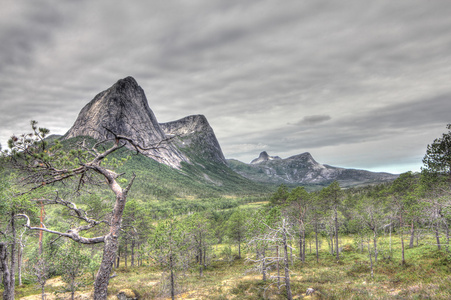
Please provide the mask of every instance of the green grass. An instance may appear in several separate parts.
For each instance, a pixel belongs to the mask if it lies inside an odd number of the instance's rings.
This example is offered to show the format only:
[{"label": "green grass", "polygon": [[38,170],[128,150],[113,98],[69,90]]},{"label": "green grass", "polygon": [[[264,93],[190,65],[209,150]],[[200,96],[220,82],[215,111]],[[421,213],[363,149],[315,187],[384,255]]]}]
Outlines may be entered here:
[{"label": "green grass", "polygon": [[[370,275],[370,268],[367,248],[361,253],[358,247],[352,246],[353,240],[351,236],[341,238],[341,245],[346,245],[341,253],[339,262],[328,252],[327,243],[323,241],[318,264],[316,260],[315,251],[309,252],[308,246],[306,249],[307,255],[305,264],[294,258],[291,276],[291,283],[293,295],[299,298],[304,296],[308,287],[317,290],[317,299],[451,299],[451,255],[444,250],[439,251],[433,244],[432,236],[426,239],[412,249],[406,249],[406,264],[401,266],[400,255],[400,244],[398,235],[392,237],[393,256],[389,259],[380,259],[374,266],[374,279]],[[222,256],[222,250],[230,245],[222,244],[213,247],[211,263],[204,271],[204,276],[199,277],[197,267],[178,275],[179,281],[179,292],[178,299],[285,299],[283,287],[280,291],[275,286],[261,280],[261,274],[251,270],[253,265],[245,260],[245,256],[254,256],[254,251],[244,252],[243,259],[228,260]],[[122,266],[114,271],[119,275],[110,281],[109,292],[112,297],[122,289],[128,288],[140,295],[142,299],[165,299],[167,293],[162,292],[162,273],[156,265],[151,263],[150,265],[130,268]],[[33,289],[36,293],[35,285],[30,283],[18,288],[17,293],[22,296],[31,294]],[[379,238],[380,245],[388,241],[388,236]],[[54,291],[55,287],[49,286],[46,291]],[[233,245],[231,249],[235,253],[237,248]],[[275,275],[275,270],[271,270],[269,275]],[[292,253],[298,253],[295,248]]]}]

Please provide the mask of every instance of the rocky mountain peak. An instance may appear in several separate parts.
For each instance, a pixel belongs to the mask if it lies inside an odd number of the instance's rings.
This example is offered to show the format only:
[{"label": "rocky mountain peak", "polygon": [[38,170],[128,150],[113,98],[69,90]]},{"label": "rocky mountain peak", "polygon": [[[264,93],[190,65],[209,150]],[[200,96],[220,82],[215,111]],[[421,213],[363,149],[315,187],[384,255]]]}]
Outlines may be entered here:
[{"label": "rocky mountain peak", "polygon": [[165,133],[168,135],[185,135],[190,133],[199,132],[203,130],[212,130],[205,116],[203,115],[191,115],[178,120],[165,123],[159,123]]},{"label": "rocky mountain peak", "polygon": [[213,130],[204,115],[191,115],[175,121],[160,124],[161,127],[165,134],[174,138],[177,142],[178,147],[192,151],[194,150],[204,158],[218,163],[227,164],[227,163]]},{"label": "rocky mountain peak", "polygon": [[[167,139],[148,103],[147,99],[143,90],[133,77],[127,77],[118,81],[112,86],[106,90],[98,94],[83,108],[74,124],[64,137],[66,139],[78,136],[89,136],[99,140],[102,140],[111,136],[108,130],[118,134],[127,136],[133,139],[143,147],[147,148],[155,145]],[[162,163],[175,167],[180,167],[181,161],[189,161],[187,157],[183,154],[172,144],[166,143],[162,148],[146,151],[144,154]]]},{"label": "rocky mountain peak", "polygon": [[251,161],[251,164],[257,164],[272,160],[280,160],[282,159],[278,156],[271,156],[265,151],[264,151],[260,153],[259,157]]},{"label": "rocky mountain peak", "polygon": [[309,152],[306,152],[283,159],[276,157],[269,156],[264,150],[258,158],[253,160],[250,164],[246,164],[236,161],[231,161],[230,165],[234,171],[247,178],[261,182],[268,183],[311,184],[328,184],[335,180],[339,181],[342,186],[352,186],[364,184],[380,183],[394,180],[398,176],[393,174],[383,173],[377,173],[363,170],[347,169],[321,164],[316,161]]},{"label": "rocky mountain peak", "polygon": [[305,152],[303,153],[289,157],[288,156],[287,160],[298,160],[309,161],[314,164],[318,164],[314,159],[312,155],[308,152]]}]

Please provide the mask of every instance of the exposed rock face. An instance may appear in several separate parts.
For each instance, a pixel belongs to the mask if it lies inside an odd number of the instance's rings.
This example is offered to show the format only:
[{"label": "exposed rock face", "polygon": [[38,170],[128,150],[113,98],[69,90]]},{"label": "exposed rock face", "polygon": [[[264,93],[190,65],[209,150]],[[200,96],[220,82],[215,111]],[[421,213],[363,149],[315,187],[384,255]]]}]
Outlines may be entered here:
[{"label": "exposed rock face", "polygon": [[243,176],[255,181],[275,183],[304,184],[326,184],[335,180],[339,181],[342,186],[352,186],[361,184],[376,183],[393,180],[398,176],[387,173],[378,173],[362,170],[339,168],[321,164],[315,161],[309,152],[307,152],[284,159],[277,156],[273,157],[268,155],[266,152],[262,152],[258,158],[253,160],[250,164],[245,164],[237,161],[229,160],[229,164],[233,170]]},{"label": "exposed rock face", "polygon": [[[90,136],[98,140],[102,140],[112,136],[105,128],[112,131],[117,134],[124,135],[131,138],[144,148],[148,148],[156,145],[167,138],[160,126],[155,116],[149,106],[143,90],[131,76],[118,81],[110,88],[100,93],[83,108],[74,124],[64,137],[66,139],[78,136]],[[144,154],[160,162],[173,167],[180,167],[181,161],[188,161],[190,160],[171,143],[163,143],[163,145],[157,149],[144,151]]]},{"label": "exposed rock face", "polygon": [[271,160],[280,160],[282,159],[278,156],[269,156],[266,151],[264,151],[260,153],[259,157],[251,161],[251,164],[256,164],[264,162]]},{"label": "exposed rock face", "polygon": [[160,126],[166,135],[174,137],[177,145],[183,152],[188,151],[202,158],[223,164],[227,164],[227,163],[213,130],[204,115],[192,115],[178,120],[166,123],[161,123]]}]

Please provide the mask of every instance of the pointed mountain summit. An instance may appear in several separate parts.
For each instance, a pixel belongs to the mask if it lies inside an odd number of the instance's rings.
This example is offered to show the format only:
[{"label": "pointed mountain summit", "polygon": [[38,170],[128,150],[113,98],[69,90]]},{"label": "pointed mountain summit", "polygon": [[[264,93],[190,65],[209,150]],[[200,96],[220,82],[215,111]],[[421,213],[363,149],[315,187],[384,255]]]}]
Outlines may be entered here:
[{"label": "pointed mountain summit", "polygon": [[278,156],[269,156],[267,152],[265,151],[264,151],[260,153],[259,157],[253,160],[252,160],[250,164],[257,164],[272,160],[280,160],[282,159]]},{"label": "pointed mountain summit", "polygon": [[[135,141],[144,148],[149,148],[167,139],[148,103],[147,99],[143,90],[132,77],[127,77],[118,81],[108,89],[95,96],[81,111],[77,119],[71,129],[65,134],[64,139],[67,139],[78,136],[89,136],[98,140],[102,140],[111,135],[105,128],[115,133],[129,137]],[[164,143],[164,145],[158,149],[152,150],[147,150],[144,154],[152,158],[161,163],[174,167],[179,168],[183,160],[187,162],[190,160],[171,143]]]},{"label": "pointed mountain summit", "polygon": [[167,136],[175,136],[178,148],[185,152],[190,150],[196,152],[196,155],[199,155],[205,159],[226,165],[227,163],[217,139],[212,128],[204,115],[191,115],[175,121],[164,123],[160,123],[160,126]]}]

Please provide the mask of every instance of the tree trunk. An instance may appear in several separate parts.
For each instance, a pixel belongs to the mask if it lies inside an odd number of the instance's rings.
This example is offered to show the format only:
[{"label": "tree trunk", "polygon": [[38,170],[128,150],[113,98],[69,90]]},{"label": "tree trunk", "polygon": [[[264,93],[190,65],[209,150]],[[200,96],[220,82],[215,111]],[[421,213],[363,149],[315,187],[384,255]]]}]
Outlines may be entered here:
[{"label": "tree trunk", "polygon": [[171,285],[171,299],[174,300],[175,298],[175,282],[173,268],[174,270],[173,261],[173,257],[171,253],[170,258],[170,269],[171,273],[170,277]]},{"label": "tree trunk", "polygon": [[390,224],[389,229],[389,247],[390,259],[392,256],[392,224]]},{"label": "tree trunk", "polygon": [[318,232],[317,223],[315,226],[315,233],[316,249],[316,258],[318,264],[319,262],[319,256],[318,241]]},{"label": "tree trunk", "polygon": [[370,242],[368,240],[368,250],[370,261],[370,262],[371,278],[373,279],[374,278],[373,265],[372,259],[370,246]]},{"label": "tree trunk", "polygon": [[118,247],[118,239],[117,235],[110,233],[105,238],[102,260],[98,271],[96,277],[94,285],[94,300],[107,300],[107,288],[109,283],[112,267],[116,254]]},{"label": "tree trunk", "polygon": [[127,193],[133,183],[134,177],[133,178],[125,190],[123,190],[115,180],[113,175],[109,171],[105,170],[106,174],[105,176],[109,181],[110,188],[116,195],[116,200],[111,219],[110,226],[110,232],[105,236],[104,241],[103,257],[94,283],[94,300],[107,300],[107,290],[113,265],[117,252],[119,244],[118,239],[119,231],[121,227],[122,217],[125,206]]},{"label": "tree trunk", "polygon": [[135,266],[134,265],[134,254],[135,242],[134,238],[132,238],[131,249],[131,267]]},{"label": "tree trunk", "polygon": [[202,251],[202,247],[200,244],[199,249],[199,261],[198,259],[199,265],[199,276],[202,277],[203,275],[203,271],[202,258],[203,254]]},{"label": "tree trunk", "polygon": [[128,257],[127,253],[128,255],[127,243],[128,245],[127,240],[125,240],[124,256],[124,260],[125,268],[127,268],[128,264],[127,255]]},{"label": "tree trunk", "polygon": [[[402,248],[402,265],[405,265],[405,249],[404,244],[403,233],[403,229],[401,224],[400,229],[401,244]],[[401,223],[402,225],[402,222]]]},{"label": "tree trunk", "polygon": [[14,298],[15,282],[15,251],[17,240],[15,222],[15,215],[13,212],[11,215],[11,224],[12,236],[11,251],[10,258],[11,256],[10,269],[10,281],[12,293],[12,294]]},{"label": "tree trunk", "polygon": [[265,281],[266,281],[266,260],[265,253],[265,249],[264,246],[261,253],[262,259],[262,280]]},{"label": "tree trunk", "polygon": [[287,294],[287,298],[288,300],[292,300],[292,295],[290,281],[289,267],[288,256],[287,235],[286,230],[287,229],[283,228],[283,233],[282,240],[283,238],[284,256],[284,271],[285,277],[284,275],[285,281],[285,285]]},{"label": "tree trunk", "polygon": [[4,287],[3,298],[5,300],[14,300],[14,288],[12,288],[10,278],[11,280],[9,268],[7,260],[7,244],[3,242],[1,243],[0,244],[0,258],[1,268],[3,275],[3,283]]},{"label": "tree trunk", "polygon": [[120,249],[118,249],[116,256],[116,268],[119,268],[120,262]]},{"label": "tree trunk", "polygon": [[41,300],[45,300],[45,284],[41,284]]},{"label": "tree trunk", "polygon": [[4,287],[3,298],[5,300],[14,300],[15,286],[15,256],[16,234],[15,222],[14,217],[16,216],[12,212],[11,217],[12,238],[10,258],[10,266],[8,266],[8,257],[7,244],[2,242],[0,245],[0,259],[1,269],[3,273],[3,283]]},{"label": "tree trunk", "polygon": [[241,244],[241,240],[239,237],[238,242],[238,252],[239,250],[238,258],[241,259],[241,246],[240,248]]},{"label": "tree trunk", "polygon": [[435,233],[436,239],[438,250],[441,250],[440,238],[439,233],[439,225],[437,221],[435,228]]},{"label": "tree trunk", "polygon": [[304,264],[305,260],[305,247],[306,243],[305,238],[305,230],[303,230],[302,235],[303,235],[302,238],[303,242],[302,251],[302,261]]},{"label": "tree trunk", "polygon": [[334,241],[333,234],[331,231],[330,240],[330,251],[331,255],[334,255]]},{"label": "tree trunk", "polygon": [[279,256],[279,247],[280,246],[276,245],[276,250],[277,266],[277,279],[278,285],[277,283],[278,289],[279,291],[280,289],[280,273]]},{"label": "tree trunk", "polygon": [[339,260],[339,250],[338,233],[338,209],[335,205],[334,213],[336,214],[334,215],[335,221],[335,240],[336,254],[336,258],[338,262]]},{"label": "tree trunk", "polygon": [[303,244],[302,233],[301,235],[302,230],[300,230],[299,241],[299,253],[301,261],[304,262],[303,251]]},{"label": "tree trunk", "polygon": [[449,227],[445,219],[445,229],[447,242],[446,243],[446,251],[449,252],[449,246],[450,238],[449,231]]},{"label": "tree trunk", "polygon": [[18,274],[19,286],[23,285],[22,284],[22,262],[23,246],[22,242],[19,243],[18,252],[17,260],[18,268]]},{"label": "tree trunk", "polygon": [[375,263],[377,263],[377,258],[378,254],[377,249],[377,231],[376,227],[374,227],[373,234],[374,234],[373,237],[374,250],[375,258]]},{"label": "tree trunk", "polygon": [[412,220],[411,224],[411,228],[410,232],[411,236],[410,237],[409,248],[413,248],[414,246],[414,221]]}]

